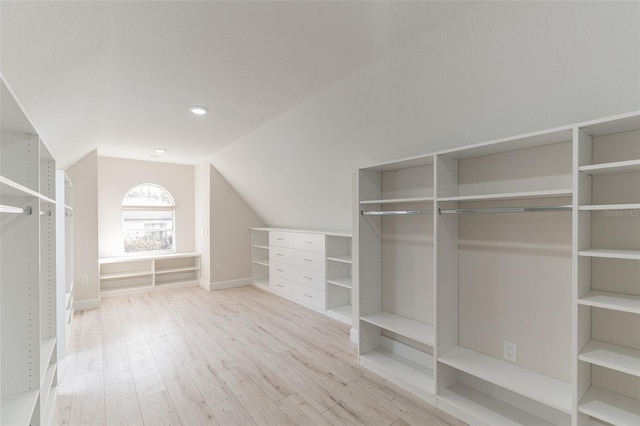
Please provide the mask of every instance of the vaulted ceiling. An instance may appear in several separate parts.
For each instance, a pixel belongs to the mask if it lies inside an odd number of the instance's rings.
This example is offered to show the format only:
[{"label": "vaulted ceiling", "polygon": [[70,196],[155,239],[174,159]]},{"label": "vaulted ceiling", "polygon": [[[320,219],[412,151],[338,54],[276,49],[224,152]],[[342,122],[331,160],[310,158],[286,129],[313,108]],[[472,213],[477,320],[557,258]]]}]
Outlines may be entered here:
[{"label": "vaulted ceiling", "polygon": [[[331,1],[229,1],[89,2],[85,1],[43,2],[17,2],[1,1],[0,6],[0,71],[36,129],[63,168],[97,148],[100,155],[137,159],[194,164],[264,125],[311,96],[324,90],[366,65],[398,48],[469,5],[461,2]],[[211,110],[206,116],[194,116],[187,110],[190,105],[204,105]],[[155,148],[168,149],[159,159],[153,157]]]}]

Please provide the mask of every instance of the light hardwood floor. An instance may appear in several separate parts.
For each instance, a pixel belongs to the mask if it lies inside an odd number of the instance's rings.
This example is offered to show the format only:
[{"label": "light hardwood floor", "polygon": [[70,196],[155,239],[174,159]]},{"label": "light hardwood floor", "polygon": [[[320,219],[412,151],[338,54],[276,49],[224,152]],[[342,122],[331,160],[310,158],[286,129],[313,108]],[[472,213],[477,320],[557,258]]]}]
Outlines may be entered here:
[{"label": "light hardwood floor", "polygon": [[358,366],[355,346],[349,342],[349,327],[294,303],[253,287],[245,287],[209,292],[196,286],[136,295],[103,299],[101,309],[76,313],[68,356],[58,363],[58,399],[52,416],[53,424],[64,425],[311,425],[459,425],[463,423]]}]

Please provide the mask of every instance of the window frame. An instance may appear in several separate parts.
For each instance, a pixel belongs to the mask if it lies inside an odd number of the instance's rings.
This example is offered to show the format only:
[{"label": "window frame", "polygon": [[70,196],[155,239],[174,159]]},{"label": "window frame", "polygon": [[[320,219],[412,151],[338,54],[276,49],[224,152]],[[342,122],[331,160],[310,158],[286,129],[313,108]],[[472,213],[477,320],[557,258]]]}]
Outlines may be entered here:
[{"label": "window frame", "polygon": [[[176,253],[176,204],[174,199],[170,192],[162,186],[154,183],[141,183],[130,188],[125,194],[122,200],[121,206],[122,216],[122,230],[121,234],[122,242],[122,248],[125,255],[135,256],[138,255],[142,256],[146,255],[165,254]],[[164,231],[162,230],[171,232],[171,248],[163,250],[127,251],[126,246],[126,234],[134,232],[149,234],[153,232]],[[171,212],[171,228],[145,228],[125,229],[126,212],[132,211],[147,212],[156,212],[167,211]],[[169,200],[170,205],[166,205],[124,204],[131,193],[137,189],[146,186],[155,187],[165,194]]]}]

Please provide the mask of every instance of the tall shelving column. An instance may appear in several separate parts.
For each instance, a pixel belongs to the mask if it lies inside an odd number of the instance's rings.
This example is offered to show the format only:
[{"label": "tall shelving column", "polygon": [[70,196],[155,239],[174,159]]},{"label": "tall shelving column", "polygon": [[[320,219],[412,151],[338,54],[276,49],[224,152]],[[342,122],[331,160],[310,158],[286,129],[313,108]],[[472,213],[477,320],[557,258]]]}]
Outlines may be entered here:
[{"label": "tall shelving column", "polygon": [[57,306],[56,243],[55,168],[55,162],[44,144],[40,141],[40,207],[39,211],[40,223],[40,395],[39,399],[41,423],[45,423],[51,411],[55,398],[57,382],[57,352],[56,348],[57,340]]},{"label": "tall shelving column", "polygon": [[73,207],[73,185],[64,170],[57,170],[56,175],[56,254],[57,260],[56,269],[58,286],[57,305],[58,312],[57,323],[57,355],[58,361],[64,357],[70,341],[71,324],[73,320],[74,286]]},{"label": "tall shelving column", "polygon": [[[436,352],[437,406],[472,424],[570,424],[572,415],[571,346],[565,337],[570,334],[571,287],[572,131],[567,127],[465,147],[436,154],[436,267],[437,297]],[[516,342],[521,352],[511,362],[504,359],[503,344],[507,341]]]},{"label": "tall shelving column", "polygon": [[577,311],[576,315],[577,331],[576,339],[577,377],[576,398],[578,402],[576,415],[577,425],[589,425],[592,419],[618,425],[640,424],[640,297],[640,166],[640,114],[636,113],[576,125],[574,129],[574,145],[578,153],[574,170],[574,181],[578,186],[578,195],[575,228],[574,258]]},{"label": "tall shelving column", "polygon": [[361,365],[377,373],[430,402],[434,402],[433,366],[434,325],[433,246],[433,156],[423,156],[359,170],[359,207],[360,211],[358,260],[359,302],[359,361]]},{"label": "tall shelving column", "polygon": [[56,334],[55,195],[55,162],[14,99],[4,81],[0,77],[0,96],[2,113],[0,120],[0,279],[1,302],[0,313],[0,425],[46,425],[56,390]]},{"label": "tall shelving column", "polygon": [[[38,156],[39,142],[37,136],[3,131],[1,136],[0,193],[0,204],[2,208],[0,215],[0,247],[1,265],[0,269],[1,293],[1,341],[0,387],[2,399],[0,424],[39,424],[39,412],[37,406],[40,384],[40,357],[39,254],[39,215],[40,207],[38,189]],[[11,208],[18,209],[11,213]]]}]

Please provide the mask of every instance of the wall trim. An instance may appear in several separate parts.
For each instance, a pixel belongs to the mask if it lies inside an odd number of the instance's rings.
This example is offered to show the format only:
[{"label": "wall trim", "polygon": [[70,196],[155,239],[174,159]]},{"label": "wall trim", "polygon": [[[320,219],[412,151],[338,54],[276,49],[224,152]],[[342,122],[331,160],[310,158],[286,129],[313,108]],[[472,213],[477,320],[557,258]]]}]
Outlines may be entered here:
[{"label": "wall trim", "polygon": [[79,311],[95,309],[100,308],[101,303],[101,299],[92,299],[88,300],[84,300],[80,301],[76,300],[74,301],[73,306],[74,311]]},{"label": "wall trim", "polygon": [[243,279],[230,280],[226,281],[214,282],[209,282],[202,280],[200,282],[200,286],[206,290],[211,291],[220,290],[224,289],[244,286],[253,284],[251,278],[241,278]]}]

